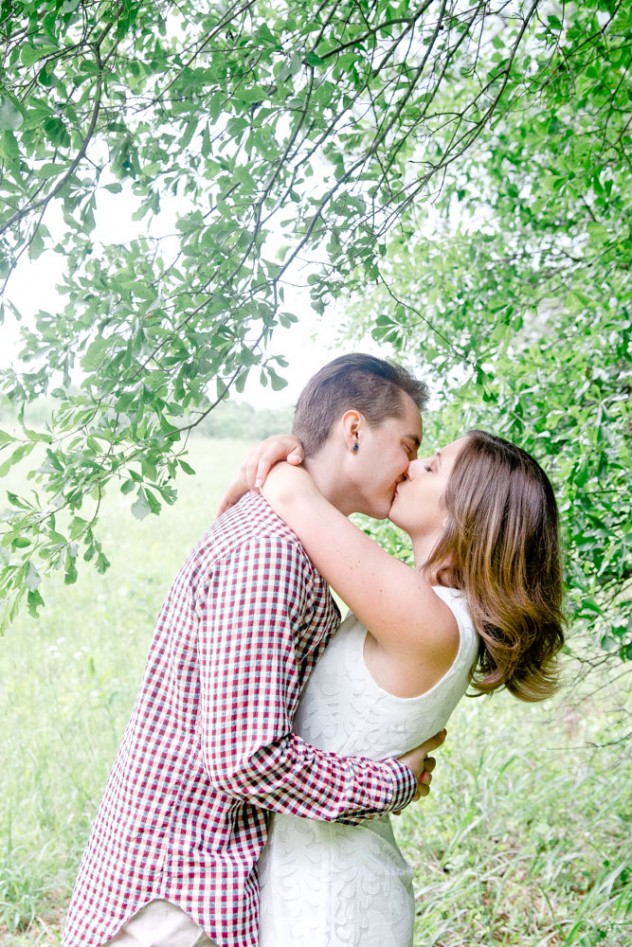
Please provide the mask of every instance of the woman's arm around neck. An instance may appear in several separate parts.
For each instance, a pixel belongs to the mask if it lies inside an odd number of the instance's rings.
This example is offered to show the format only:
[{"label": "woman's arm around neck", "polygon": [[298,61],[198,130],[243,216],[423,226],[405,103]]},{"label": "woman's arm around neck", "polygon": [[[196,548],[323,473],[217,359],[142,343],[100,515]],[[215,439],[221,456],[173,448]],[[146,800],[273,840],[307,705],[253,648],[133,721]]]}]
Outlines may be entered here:
[{"label": "woman's arm around neck", "polygon": [[370,632],[385,653],[405,660],[420,660],[430,663],[440,677],[451,665],[458,649],[458,626],[450,609],[434,591],[428,580],[418,571],[389,555],[324,498],[305,469],[279,463],[271,472],[262,489],[262,493],[272,507],[297,534],[314,565]]}]

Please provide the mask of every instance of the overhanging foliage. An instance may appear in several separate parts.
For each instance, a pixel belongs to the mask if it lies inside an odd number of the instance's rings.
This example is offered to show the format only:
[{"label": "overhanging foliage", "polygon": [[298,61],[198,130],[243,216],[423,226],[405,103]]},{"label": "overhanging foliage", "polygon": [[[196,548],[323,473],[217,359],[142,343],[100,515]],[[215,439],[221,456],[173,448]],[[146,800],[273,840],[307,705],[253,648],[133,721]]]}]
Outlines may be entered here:
[{"label": "overhanging foliage", "polygon": [[[532,245],[520,245],[513,281],[494,282],[499,242],[517,240],[523,205],[529,204],[533,232],[548,231],[550,246],[571,247],[558,238],[567,216],[556,221],[536,200],[522,201],[521,181],[528,172],[513,119],[525,107],[525,154],[536,128],[544,156],[556,125],[573,128],[572,118],[547,114],[550,93],[559,104],[596,86],[586,70],[612,71],[614,96],[593,107],[628,146],[630,15],[625,4],[600,0],[569,6],[537,2],[344,0],[307,4],[294,0],[219,3],[62,0],[15,3],[0,4],[3,71],[0,83],[0,246],[5,305],[10,308],[11,275],[22,258],[57,253],[64,308],[42,313],[24,330],[23,369],[4,373],[3,393],[20,411],[43,392],[59,404],[45,430],[1,435],[6,455],[3,471],[31,455],[38,492],[31,497],[9,495],[13,510],[5,519],[0,593],[6,601],[5,625],[25,591],[32,611],[41,604],[41,574],[59,567],[73,583],[81,556],[108,567],[96,530],[99,507],[108,481],[129,494],[138,517],[175,500],[174,477],[184,468],[185,434],[254,368],[263,382],[281,387],[278,360],[266,357],[266,344],[275,328],[297,318],[284,307],[284,285],[307,277],[317,313],[344,290],[389,285],[376,332],[397,345],[415,310],[434,327],[414,344],[444,338],[437,370],[475,365],[478,395],[491,397],[500,377],[492,358],[514,352],[518,313],[510,312],[506,292],[515,293]],[[454,256],[431,256],[456,324],[427,310],[431,287],[398,305],[395,240],[412,253],[420,207],[453,194],[474,208],[480,197],[502,215],[481,241],[454,238]],[[100,205],[120,195],[133,200],[140,236],[103,247],[94,233]],[[598,178],[612,214],[605,230],[630,203],[608,175]],[[555,197],[575,197],[571,177],[580,153],[567,155]],[[524,385],[497,395],[498,408],[524,412]],[[500,181],[504,204],[495,208],[492,193]],[[586,155],[595,147],[588,128],[583,138]],[[619,252],[601,230],[610,259]]]}]

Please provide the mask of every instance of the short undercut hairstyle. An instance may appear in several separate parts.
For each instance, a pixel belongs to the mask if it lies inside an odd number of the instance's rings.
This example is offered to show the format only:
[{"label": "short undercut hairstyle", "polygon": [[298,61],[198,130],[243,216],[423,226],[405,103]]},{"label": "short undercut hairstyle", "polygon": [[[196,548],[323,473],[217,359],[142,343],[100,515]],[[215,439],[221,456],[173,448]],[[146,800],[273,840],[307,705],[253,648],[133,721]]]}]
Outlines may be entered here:
[{"label": "short undercut hairstyle", "polygon": [[403,395],[409,396],[420,411],[426,406],[429,396],[427,385],[416,378],[402,366],[367,354],[355,353],[334,359],[313,376],[302,391],[297,403],[292,431],[302,442],[306,457],[314,456],[324,445],[334,424],[346,411],[354,409],[362,413],[370,425],[377,425],[390,418],[401,418],[406,410]]}]

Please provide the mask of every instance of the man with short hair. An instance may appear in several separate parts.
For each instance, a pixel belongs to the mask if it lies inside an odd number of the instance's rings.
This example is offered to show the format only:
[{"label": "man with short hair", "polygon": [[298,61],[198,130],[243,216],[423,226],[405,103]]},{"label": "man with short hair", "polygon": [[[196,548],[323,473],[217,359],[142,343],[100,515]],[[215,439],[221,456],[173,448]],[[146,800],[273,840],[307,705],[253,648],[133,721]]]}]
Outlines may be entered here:
[{"label": "man with short hair", "polygon": [[[267,816],[271,812],[287,812],[311,819],[356,821],[399,809],[426,792],[423,757],[442,742],[440,738],[395,761],[337,757],[307,744],[292,732],[292,721],[303,685],[341,619],[327,586],[306,555],[296,536],[258,493],[249,493],[220,517],[197,546],[174,581],[158,618],[144,679],[85,852],[62,939],[65,947],[126,947],[130,945],[256,947],[258,928],[258,893],[256,865],[266,839]],[[308,383],[297,404],[294,430],[304,443],[305,463],[324,495],[344,513],[361,512],[379,518],[387,516],[395,491],[421,441],[420,409],[427,399],[426,387],[400,367],[363,354],[335,359]]]}]

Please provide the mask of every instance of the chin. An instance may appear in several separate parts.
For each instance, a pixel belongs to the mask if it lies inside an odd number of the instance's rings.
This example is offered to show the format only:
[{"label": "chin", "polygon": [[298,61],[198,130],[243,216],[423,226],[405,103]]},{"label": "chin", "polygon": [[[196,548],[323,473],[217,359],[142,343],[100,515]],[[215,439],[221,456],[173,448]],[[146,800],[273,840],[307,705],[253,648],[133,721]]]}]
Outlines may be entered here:
[{"label": "chin", "polygon": [[367,515],[368,515],[377,520],[384,520],[390,517],[391,503],[385,500],[384,503],[375,505]]}]

